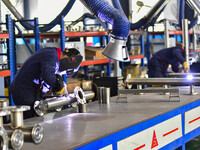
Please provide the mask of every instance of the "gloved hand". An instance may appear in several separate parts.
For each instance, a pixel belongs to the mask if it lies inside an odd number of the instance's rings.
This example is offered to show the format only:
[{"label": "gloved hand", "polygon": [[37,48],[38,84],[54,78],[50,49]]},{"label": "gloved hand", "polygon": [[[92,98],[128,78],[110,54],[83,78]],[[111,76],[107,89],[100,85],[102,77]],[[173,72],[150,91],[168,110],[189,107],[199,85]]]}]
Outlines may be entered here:
[{"label": "gloved hand", "polygon": [[67,89],[66,83],[64,82],[61,76],[57,74],[56,77],[57,75],[57,84],[56,88],[53,88],[53,94],[55,95],[64,96],[62,95],[67,95],[68,94]]},{"label": "gloved hand", "polygon": [[183,66],[185,71],[188,72],[189,72],[189,67],[186,61],[185,63],[184,61]]}]

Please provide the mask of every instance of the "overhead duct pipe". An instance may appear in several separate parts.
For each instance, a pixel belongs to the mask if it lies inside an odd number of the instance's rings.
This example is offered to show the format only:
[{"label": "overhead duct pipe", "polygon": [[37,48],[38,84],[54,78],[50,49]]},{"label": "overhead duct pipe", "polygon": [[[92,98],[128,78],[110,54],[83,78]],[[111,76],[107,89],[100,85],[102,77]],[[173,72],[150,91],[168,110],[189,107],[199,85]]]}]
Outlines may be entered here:
[{"label": "overhead duct pipe", "polygon": [[106,56],[115,60],[125,62],[130,61],[126,45],[128,35],[129,35],[130,24],[128,19],[127,18],[124,14],[124,13],[119,10],[114,8],[105,1],[103,0],[95,0],[97,1],[89,0],[80,0],[94,15],[102,23],[101,19],[111,24],[112,26],[112,32],[110,35],[111,38],[109,43],[108,44],[102,52],[102,54]]},{"label": "overhead duct pipe", "polygon": [[[44,25],[44,26],[39,28],[39,29],[41,32],[45,32],[51,29],[56,25],[58,24],[61,16],[66,16],[72,7],[76,0],[70,0],[66,5],[64,8],[57,17],[48,24]],[[15,8],[9,0],[2,0],[2,1],[6,6],[18,20],[23,20],[24,18]],[[34,26],[32,25],[28,22],[21,21],[23,22],[20,22],[22,26],[28,30],[34,30]]]}]

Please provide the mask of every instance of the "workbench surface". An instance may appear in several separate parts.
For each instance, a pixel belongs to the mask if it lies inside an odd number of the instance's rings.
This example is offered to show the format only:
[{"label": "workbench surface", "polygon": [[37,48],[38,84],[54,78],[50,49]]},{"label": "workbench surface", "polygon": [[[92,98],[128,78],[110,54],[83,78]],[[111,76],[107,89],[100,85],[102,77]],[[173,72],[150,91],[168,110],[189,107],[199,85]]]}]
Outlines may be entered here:
[{"label": "workbench surface", "polygon": [[[139,123],[150,119],[185,105],[198,100],[200,95],[187,95],[189,92],[189,86],[185,86],[180,88],[180,102],[169,102],[169,95],[154,94],[136,95],[128,95],[128,103],[121,99],[120,102],[116,103],[117,96],[111,98],[110,104],[100,104],[96,101],[87,104],[87,113],[77,113],[76,108],[70,108],[63,110],[60,112],[46,114],[42,117],[36,117],[29,119],[24,120],[24,125],[32,125],[36,123],[40,123],[44,129],[44,137],[43,141],[39,145],[35,145],[31,143],[25,143],[22,149],[25,150],[65,150],[77,148],[116,132],[122,130]],[[200,93],[200,87],[195,87],[195,91]]]}]

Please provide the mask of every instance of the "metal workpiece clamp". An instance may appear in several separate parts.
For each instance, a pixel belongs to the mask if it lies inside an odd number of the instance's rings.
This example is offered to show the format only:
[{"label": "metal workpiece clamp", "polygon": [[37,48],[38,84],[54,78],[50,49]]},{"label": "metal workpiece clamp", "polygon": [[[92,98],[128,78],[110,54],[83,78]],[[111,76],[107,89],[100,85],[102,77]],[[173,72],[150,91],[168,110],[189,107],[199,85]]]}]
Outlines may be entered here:
[{"label": "metal workpiece clamp", "polygon": [[77,86],[77,88],[76,86],[73,93],[66,95],[68,96],[57,97],[49,98],[45,100],[37,101],[36,101],[34,105],[34,109],[37,114],[37,115],[42,116],[44,115],[47,110],[55,109],[65,105],[69,105],[76,102],[79,104],[85,104],[86,102],[85,94],[84,93],[82,89],[83,88],[81,88]]},{"label": "metal workpiece clamp", "polygon": [[24,126],[23,116],[23,112],[29,110],[30,110],[30,106],[11,106],[7,108],[11,111],[11,128],[18,128]]}]

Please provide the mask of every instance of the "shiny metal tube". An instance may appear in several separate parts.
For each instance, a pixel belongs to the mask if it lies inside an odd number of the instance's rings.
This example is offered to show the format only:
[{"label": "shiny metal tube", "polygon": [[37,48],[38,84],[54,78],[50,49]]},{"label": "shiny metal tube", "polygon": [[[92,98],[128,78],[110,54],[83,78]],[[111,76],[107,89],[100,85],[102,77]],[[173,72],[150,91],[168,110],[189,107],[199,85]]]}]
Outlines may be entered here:
[{"label": "shiny metal tube", "polygon": [[[30,142],[35,144],[39,144],[41,143],[43,139],[44,133],[42,126],[40,124],[36,124],[32,127],[33,126],[23,126],[19,128],[17,128],[21,131],[22,131],[24,138],[24,142]],[[4,128],[10,132],[13,131],[14,133],[15,129],[12,129],[11,126],[7,125],[3,126],[6,127]]]},{"label": "shiny metal tube", "polygon": [[85,95],[83,91],[80,87],[75,87],[74,91],[75,92],[70,94],[65,97],[57,97],[46,99],[47,100],[37,101],[35,102],[34,107],[35,112],[40,116],[43,116],[45,111],[50,109],[60,107],[58,106],[68,105],[72,103],[77,102],[81,104],[85,104],[86,102]]},{"label": "shiny metal tube", "polygon": [[187,19],[183,19],[182,21],[182,25],[183,35],[182,34],[183,38],[185,53],[185,58],[188,65],[189,67],[189,39],[188,24],[188,20]]},{"label": "shiny metal tube", "polygon": [[180,77],[185,76],[186,77],[188,75],[193,75],[191,76],[195,77],[199,76],[200,78],[200,73],[168,73],[168,76],[171,77]]},{"label": "shiny metal tube", "polygon": [[7,108],[11,111],[11,127],[14,128],[18,128],[24,125],[23,116],[23,111],[25,111],[30,110],[30,106],[11,106]]},{"label": "shiny metal tube", "polygon": [[9,129],[11,130],[6,130],[7,133],[9,138],[9,148],[12,149],[17,150],[21,149],[24,143],[24,136],[22,131],[18,129]]},{"label": "shiny metal tube", "polygon": [[187,0],[187,2],[189,2],[197,12],[200,16],[200,4],[199,0]]},{"label": "shiny metal tube", "polygon": [[7,100],[0,100],[0,108],[5,108],[9,106],[9,101]]},{"label": "shiny metal tube", "polygon": [[194,78],[190,80],[189,80],[185,78],[130,78],[125,81],[129,84],[136,85],[141,85],[139,84],[148,85],[156,84],[171,85],[186,85],[184,86],[191,85],[200,85],[200,78]]},{"label": "shiny metal tube", "polygon": [[93,100],[95,96],[95,93],[92,91],[84,91],[86,100]]},{"label": "shiny metal tube", "polygon": [[3,150],[8,150],[8,136],[6,131],[1,125],[0,130],[0,141],[1,145],[0,143],[0,149]]}]

